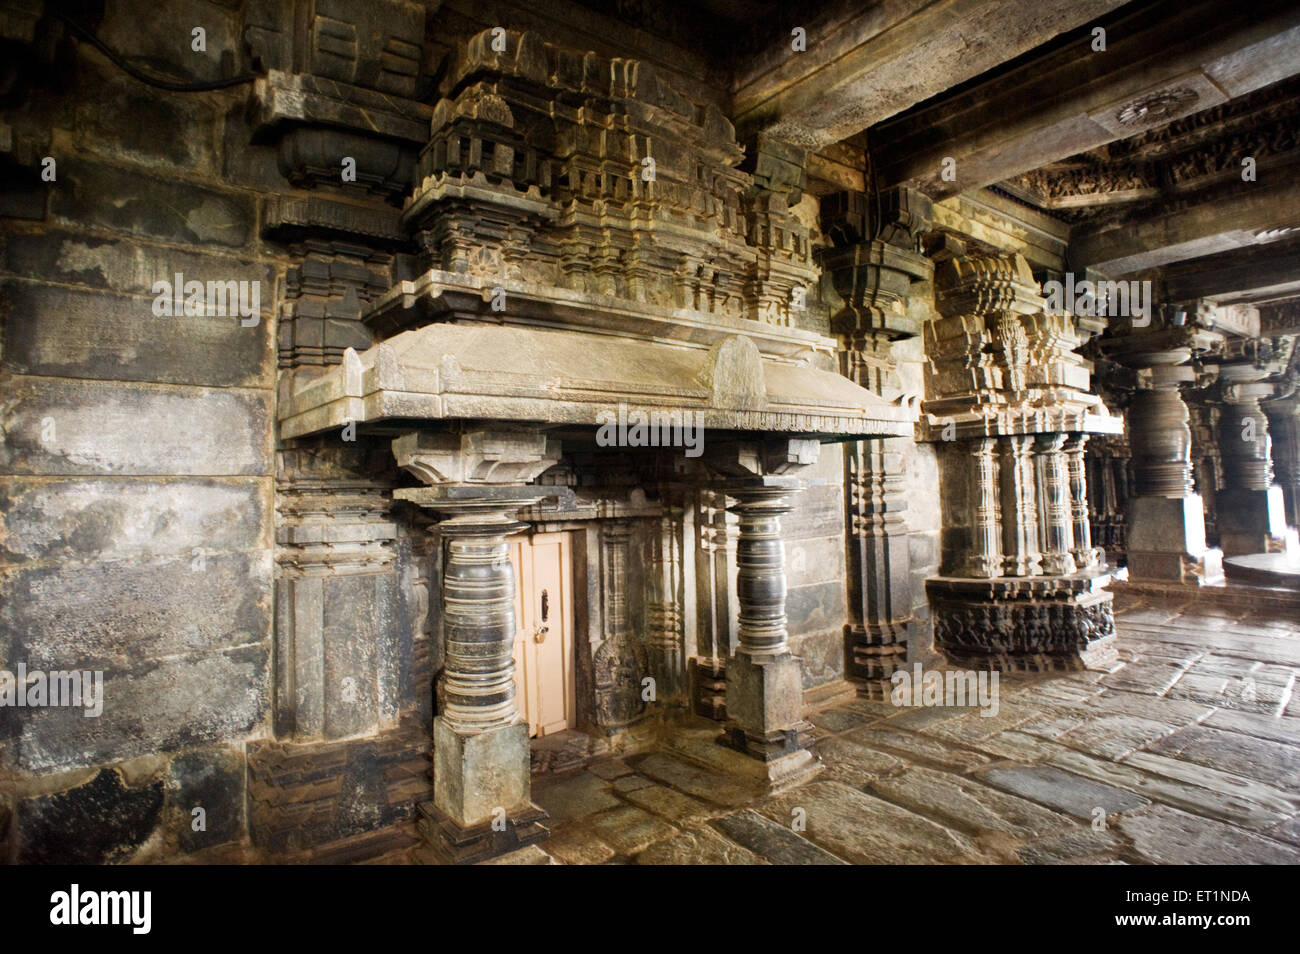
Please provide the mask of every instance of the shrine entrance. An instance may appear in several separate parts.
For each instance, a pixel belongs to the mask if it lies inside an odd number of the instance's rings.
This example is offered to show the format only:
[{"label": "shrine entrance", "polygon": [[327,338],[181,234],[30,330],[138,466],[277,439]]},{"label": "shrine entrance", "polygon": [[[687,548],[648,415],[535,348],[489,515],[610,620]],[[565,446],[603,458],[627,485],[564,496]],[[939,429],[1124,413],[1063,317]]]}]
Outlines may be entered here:
[{"label": "shrine entrance", "polygon": [[530,737],[541,737],[559,732],[576,724],[574,638],[572,583],[572,546],[569,532],[551,532],[516,537],[509,542],[515,579],[515,628],[514,651],[516,698],[520,712],[527,719]]}]

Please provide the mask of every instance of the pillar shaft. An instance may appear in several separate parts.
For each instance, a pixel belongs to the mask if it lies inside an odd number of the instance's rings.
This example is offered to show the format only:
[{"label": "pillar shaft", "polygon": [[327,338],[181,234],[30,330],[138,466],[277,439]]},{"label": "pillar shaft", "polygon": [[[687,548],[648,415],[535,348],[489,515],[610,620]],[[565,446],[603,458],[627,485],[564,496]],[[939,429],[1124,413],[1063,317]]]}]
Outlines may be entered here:
[{"label": "pillar shaft", "polygon": [[1002,520],[1003,572],[1009,576],[1032,576],[1041,572],[1041,557],[1037,513],[1037,503],[1032,454],[1033,438],[1025,436],[1009,436],[1001,440],[1000,474],[1002,494]]},{"label": "pillar shaft", "polygon": [[729,491],[737,501],[733,508],[739,518],[737,553],[738,644],[727,666],[727,711],[730,722],[721,741],[766,764],[767,781],[775,787],[793,784],[821,767],[810,751],[812,726],[803,720],[801,664],[788,647],[786,612],[786,579],[780,517],[791,510],[786,498],[803,485],[788,480],[780,485],[747,485]]},{"label": "pillar shaft", "polygon": [[997,446],[996,439],[985,438],[973,441],[971,449],[970,497],[974,510],[974,521],[971,533],[971,544],[964,571],[972,577],[991,578],[1000,575],[1002,560],[1001,542],[1002,538],[1002,516],[999,492]]},{"label": "pillar shaft", "polygon": [[763,488],[759,490],[735,491],[739,503],[732,509],[739,515],[739,534],[737,542],[737,593],[739,605],[737,654],[753,657],[774,657],[788,652],[785,604],[787,589],[780,517],[792,509],[786,499],[790,491],[783,488]]},{"label": "pillar shaft", "polygon": [[1087,434],[1073,434],[1066,441],[1064,451],[1066,458],[1074,544],[1071,552],[1078,568],[1093,567],[1099,561],[1091,543],[1090,513],[1087,489],[1086,463],[1085,454],[1088,438]]},{"label": "pillar shaft", "polygon": [[513,661],[515,581],[506,536],[524,530],[527,525],[514,519],[507,510],[486,514],[453,517],[438,526],[447,543],[442,599],[445,646],[445,667],[441,691],[441,717],[454,730],[468,732],[509,725],[517,720]]},{"label": "pillar shaft", "polygon": [[1073,519],[1067,465],[1063,449],[1066,439],[1066,434],[1038,435],[1034,444],[1039,470],[1041,529],[1044,573],[1067,575],[1077,571],[1074,558]]}]

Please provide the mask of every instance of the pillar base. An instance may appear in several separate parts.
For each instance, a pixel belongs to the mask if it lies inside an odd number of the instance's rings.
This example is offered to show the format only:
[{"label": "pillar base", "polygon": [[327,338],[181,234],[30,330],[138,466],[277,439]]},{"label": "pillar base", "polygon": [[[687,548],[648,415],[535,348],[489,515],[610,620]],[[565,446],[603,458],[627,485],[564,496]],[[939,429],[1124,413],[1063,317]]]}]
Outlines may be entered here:
[{"label": "pillar base", "polygon": [[419,805],[418,827],[431,849],[432,861],[444,864],[470,864],[507,854],[520,848],[543,841],[550,835],[544,823],[549,817],[543,810],[531,804],[507,813],[505,817],[495,823],[491,820],[472,826],[463,826],[437,809],[433,802],[424,802]]},{"label": "pillar base", "polygon": [[803,720],[803,692],[799,660],[787,651],[773,657],[753,656],[740,652],[727,660],[727,712],[730,720],[723,736],[719,741],[760,761],[771,763],[808,749],[812,741],[811,724]]},{"label": "pillar base", "polygon": [[1130,581],[1171,581],[1199,585],[1211,585],[1223,583],[1222,552],[1206,546],[1203,504],[1199,495],[1172,498],[1145,495],[1132,498],[1129,505],[1129,523],[1127,561]]},{"label": "pillar base", "polygon": [[435,850],[456,863],[480,860],[547,838],[550,832],[540,824],[548,816],[530,802],[530,747],[527,723],[519,722],[471,733],[453,729],[441,715],[433,720],[434,801],[421,805],[421,828]]},{"label": "pillar base", "polygon": [[1108,571],[1057,577],[1011,578],[984,580],[945,577],[926,580],[934,622],[934,645],[955,665],[973,669],[1012,671],[1062,671],[1109,668],[1117,660],[1111,594],[1101,588],[1111,579]]},{"label": "pillar base", "polygon": [[1223,491],[1216,497],[1217,515],[1221,550],[1225,556],[1247,555],[1253,553],[1284,552],[1286,548],[1286,530],[1284,501],[1281,487],[1274,485],[1265,490],[1239,490]]}]

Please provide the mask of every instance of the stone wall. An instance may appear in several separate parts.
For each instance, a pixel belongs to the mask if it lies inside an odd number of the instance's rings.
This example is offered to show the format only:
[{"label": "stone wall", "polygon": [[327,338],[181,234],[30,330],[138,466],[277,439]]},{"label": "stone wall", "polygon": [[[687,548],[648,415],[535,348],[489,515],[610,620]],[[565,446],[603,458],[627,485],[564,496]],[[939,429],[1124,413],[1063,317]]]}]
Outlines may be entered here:
[{"label": "stone wall", "polygon": [[[10,860],[94,862],[197,852],[240,840],[244,829],[244,743],[268,733],[272,615],[274,314],[283,253],[260,240],[257,223],[268,191],[281,183],[272,151],[252,145],[242,118],[247,89],[164,95],[135,82],[83,44],[62,90],[38,87],[5,121],[55,160],[55,180],[43,185],[44,220],[6,220],[0,244],[3,345],[0,394],[0,668],[103,670],[103,715],[89,719],[77,708],[0,708],[0,815],[13,814],[8,845],[0,854]],[[109,5],[99,35],[124,54],[199,80],[230,73],[238,28],[232,12],[207,3],[181,3],[160,17],[138,4]],[[260,309],[254,317],[155,316],[153,284],[183,280],[260,282]],[[191,20],[206,26],[208,53],[176,52],[174,38]],[[196,806],[206,812],[206,831],[191,824]]]}]

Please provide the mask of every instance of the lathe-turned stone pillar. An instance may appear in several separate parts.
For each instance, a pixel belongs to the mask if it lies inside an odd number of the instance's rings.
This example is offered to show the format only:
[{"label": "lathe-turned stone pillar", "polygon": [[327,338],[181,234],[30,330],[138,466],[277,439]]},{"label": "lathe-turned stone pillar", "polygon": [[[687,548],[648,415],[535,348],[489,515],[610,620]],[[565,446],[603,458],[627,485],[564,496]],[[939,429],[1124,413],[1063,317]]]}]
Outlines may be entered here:
[{"label": "lathe-turned stone pillar", "polygon": [[[420,828],[436,852],[447,860],[462,863],[476,861],[545,839],[549,833],[541,823],[547,815],[530,800],[530,745],[527,725],[516,705],[513,660],[515,583],[507,537],[527,528],[517,514],[546,496],[542,488],[525,485],[558,459],[558,446],[535,430],[497,429],[465,433],[412,433],[393,441],[397,463],[434,486],[397,489],[393,496],[435,512],[445,548],[440,605],[446,659],[437,694],[438,712],[433,721],[434,800],[420,806]],[[501,483],[475,479],[484,472],[499,477]]]},{"label": "lathe-turned stone pillar", "polygon": [[1119,358],[1137,371],[1137,386],[1127,415],[1135,493],[1128,505],[1127,557],[1129,573],[1132,580],[1166,580],[1202,584],[1222,581],[1222,552],[1206,546],[1203,502],[1193,489],[1189,413],[1179,388],[1195,381],[1195,370],[1187,363],[1192,351],[1185,341],[1164,342]]},{"label": "lathe-turned stone pillar", "polygon": [[1267,416],[1275,476],[1275,480],[1282,490],[1288,527],[1300,527],[1300,393],[1293,392],[1284,397],[1265,402],[1261,405]]},{"label": "lathe-turned stone pillar", "polygon": [[1269,374],[1266,369],[1243,362],[1222,365],[1220,369],[1223,402],[1220,415],[1218,433],[1224,480],[1224,486],[1217,499],[1217,511],[1220,546],[1225,556],[1281,551],[1285,549],[1286,525],[1283,490],[1273,482],[1272,448],[1267,417],[1259,402],[1273,395],[1274,385],[1259,379]]},{"label": "lathe-turned stone pillar", "polygon": [[739,517],[737,548],[738,646],[727,667],[728,744],[774,767],[773,782],[812,767],[814,760],[809,750],[811,725],[804,721],[801,668],[787,641],[785,560],[780,518],[792,509],[787,499],[803,487],[796,479],[767,478],[780,481],[774,484],[732,487],[729,492],[738,502],[731,508]]},{"label": "lathe-turned stone pillar", "polygon": [[805,486],[794,474],[816,461],[820,449],[816,441],[796,439],[741,443],[716,453],[714,467],[723,473],[742,478],[726,488],[734,503],[729,509],[738,516],[737,559],[738,628],[736,649],[727,662],[726,699],[728,722],[720,741],[760,762],[768,784],[775,790],[798,783],[822,767],[810,749],[812,725],[804,720],[801,664],[788,645],[784,546],[780,518],[792,510],[788,499]]}]

